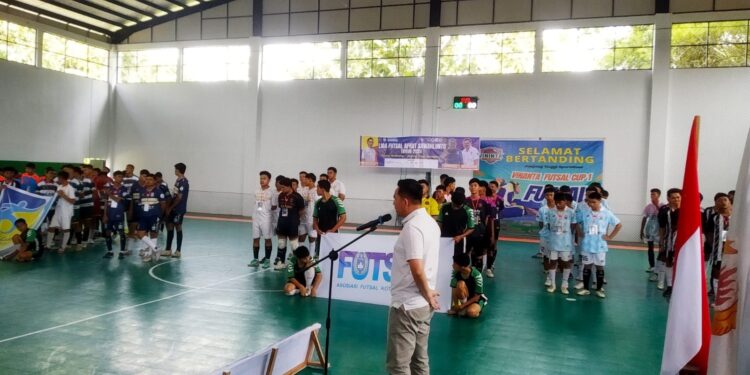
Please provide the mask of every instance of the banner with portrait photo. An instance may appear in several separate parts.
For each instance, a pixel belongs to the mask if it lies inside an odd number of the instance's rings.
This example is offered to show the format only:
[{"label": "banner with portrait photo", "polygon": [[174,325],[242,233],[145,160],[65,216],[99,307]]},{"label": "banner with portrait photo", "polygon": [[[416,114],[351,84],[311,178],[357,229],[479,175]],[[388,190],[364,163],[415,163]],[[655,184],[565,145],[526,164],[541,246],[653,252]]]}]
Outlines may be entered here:
[{"label": "banner with portrait photo", "polygon": [[570,186],[575,201],[582,201],[585,194],[585,188],[593,182],[602,183],[604,146],[604,140],[518,140],[482,139],[481,145],[480,170],[473,173],[475,177],[489,181],[497,181],[499,185],[498,194],[503,198],[505,206],[502,215],[504,219],[527,219],[535,216],[544,199],[544,187],[547,183],[557,187],[564,185]]},{"label": "banner with portrait photo", "polygon": [[360,166],[369,167],[442,169],[465,170],[479,170],[480,142],[479,137],[446,137],[428,136],[394,137],[360,136]]}]

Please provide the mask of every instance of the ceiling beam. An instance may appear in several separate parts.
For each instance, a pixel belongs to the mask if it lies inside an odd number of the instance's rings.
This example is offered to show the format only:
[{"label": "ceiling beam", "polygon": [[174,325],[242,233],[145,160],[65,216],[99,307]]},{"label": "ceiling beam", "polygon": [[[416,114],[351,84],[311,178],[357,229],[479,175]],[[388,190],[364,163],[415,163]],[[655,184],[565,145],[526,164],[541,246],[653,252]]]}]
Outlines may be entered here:
[{"label": "ceiling beam", "polygon": [[93,25],[50,11],[30,5],[14,0],[1,0],[10,5],[37,13],[49,17],[54,18],[67,23],[75,25],[98,32],[113,38],[113,31],[109,30]]},{"label": "ceiling beam", "polygon": [[197,13],[219,6],[229,3],[234,0],[215,0],[208,2],[204,2],[192,7],[186,7],[180,11],[172,12],[164,16],[147,21],[138,23],[138,24],[119,30],[112,35],[112,44],[119,44],[135,32],[139,31],[167,22],[192,14]]},{"label": "ceiling beam", "polygon": [[112,15],[113,16],[136,23],[140,22],[140,20],[131,16],[126,15],[121,13],[114,10],[89,1],[78,0],[74,0],[76,3],[84,5]]},{"label": "ceiling beam", "polygon": [[156,18],[157,16],[156,15],[152,13],[138,8],[124,2],[117,0],[108,0],[108,2],[112,3],[112,4],[128,10],[132,12],[140,14],[151,18]]},{"label": "ceiling beam", "polygon": [[189,7],[185,3],[175,0],[164,0],[172,4],[179,6],[183,8],[187,8]]},{"label": "ceiling beam", "polygon": [[169,13],[173,12],[167,8],[164,7],[150,1],[142,0],[134,0],[140,3],[169,14]]},{"label": "ceiling beam", "polygon": [[128,26],[121,23],[93,14],[81,9],[61,3],[54,1],[43,0],[43,2],[56,7],[78,14],[82,16],[96,20],[105,23],[122,28],[126,28]]}]

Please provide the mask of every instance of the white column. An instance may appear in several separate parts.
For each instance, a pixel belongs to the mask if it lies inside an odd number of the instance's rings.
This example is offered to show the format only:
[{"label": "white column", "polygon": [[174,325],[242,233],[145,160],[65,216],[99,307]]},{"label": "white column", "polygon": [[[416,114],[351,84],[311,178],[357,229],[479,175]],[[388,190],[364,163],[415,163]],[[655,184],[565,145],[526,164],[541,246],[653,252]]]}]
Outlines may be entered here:
[{"label": "white column", "polygon": [[418,115],[421,120],[420,129],[421,131],[419,135],[437,135],[438,79],[440,39],[440,28],[436,27],[426,29],[426,39],[425,70],[421,93],[422,97],[420,111]]},{"label": "white column", "polygon": [[257,114],[247,119],[242,135],[243,139],[242,158],[243,162],[242,173],[242,216],[249,216],[253,213],[254,199],[254,192],[258,182],[258,175],[259,171],[257,164],[259,158],[260,148],[258,145],[260,141],[262,118],[261,66],[262,60],[262,37],[250,37],[249,42],[251,51],[249,67],[249,74],[248,89],[251,95],[249,101],[250,113]]},{"label": "white column", "polygon": [[655,14],[655,33],[652,78],[650,112],[647,167],[647,176],[645,189],[658,188],[664,190],[671,187],[665,186],[666,174],[666,157],[669,144],[667,137],[668,123],[668,115],[670,99],[670,77],[671,73],[670,64],[671,52],[670,48],[671,38],[671,14]]}]

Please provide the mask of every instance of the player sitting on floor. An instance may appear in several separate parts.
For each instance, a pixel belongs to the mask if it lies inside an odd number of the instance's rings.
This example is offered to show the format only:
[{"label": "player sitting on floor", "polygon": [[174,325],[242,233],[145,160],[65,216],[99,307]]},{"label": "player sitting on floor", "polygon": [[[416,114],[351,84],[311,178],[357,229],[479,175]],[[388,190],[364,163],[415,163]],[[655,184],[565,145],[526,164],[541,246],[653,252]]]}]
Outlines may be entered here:
[{"label": "player sitting on floor", "polygon": [[483,293],[483,278],[481,272],[471,265],[471,260],[469,254],[456,254],[453,258],[453,273],[451,283],[452,292],[451,301],[451,308],[448,312],[448,315],[452,315],[465,316],[471,318],[478,318],[487,302],[487,298]]},{"label": "player sitting on floor", "polygon": [[287,282],[283,290],[287,295],[292,296],[298,293],[303,297],[310,296],[316,297],[317,293],[317,289],[322,279],[320,267],[314,267],[307,269],[313,262],[308,248],[304,246],[300,246],[293,251],[293,255],[287,264]]}]

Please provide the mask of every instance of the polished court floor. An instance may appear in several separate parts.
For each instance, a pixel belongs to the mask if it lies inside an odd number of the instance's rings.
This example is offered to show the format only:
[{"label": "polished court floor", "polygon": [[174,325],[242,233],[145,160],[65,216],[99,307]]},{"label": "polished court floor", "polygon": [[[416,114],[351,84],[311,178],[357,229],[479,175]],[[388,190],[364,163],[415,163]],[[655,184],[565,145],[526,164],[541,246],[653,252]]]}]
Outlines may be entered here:
[{"label": "polished court floor", "polygon": [[[313,323],[325,321],[325,300],[290,298],[280,292],[284,278],[279,272],[254,270],[246,266],[250,255],[251,227],[248,223],[186,220],[184,258],[143,265],[137,255],[121,260],[103,260],[104,243],[86,251],[62,255],[48,254],[36,264],[0,263],[0,374],[205,374],[252,351],[273,343]],[[535,251],[534,244],[501,242],[496,277],[485,282],[490,304],[478,320],[455,319],[438,313],[432,321],[430,352],[432,374],[651,374],[659,371],[668,304],[647,279],[645,251],[612,250],[607,257],[608,298],[549,295],[542,286],[543,277],[537,260],[529,258]],[[332,374],[384,374],[387,307],[334,301],[331,354]]]}]

